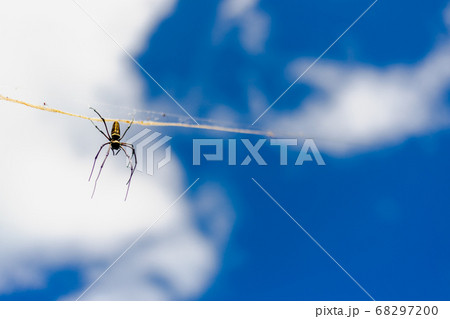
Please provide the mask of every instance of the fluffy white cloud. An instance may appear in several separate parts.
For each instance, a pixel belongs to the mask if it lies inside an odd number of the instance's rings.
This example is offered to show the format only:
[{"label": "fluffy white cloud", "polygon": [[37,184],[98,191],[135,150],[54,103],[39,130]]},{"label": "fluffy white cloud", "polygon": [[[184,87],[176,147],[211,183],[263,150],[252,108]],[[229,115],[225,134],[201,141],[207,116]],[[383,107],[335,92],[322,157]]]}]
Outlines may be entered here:
[{"label": "fluffy white cloud", "polygon": [[220,13],[223,18],[228,19],[233,19],[242,17],[247,12],[251,10],[258,4],[259,0],[226,0],[221,3]]},{"label": "fluffy white cloud", "polygon": [[[2,101],[0,105],[3,135],[0,163],[0,294],[45,286],[48,272],[72,265],[80,266],[85,287],[98,277],[109,264],[181,194],[192,181],[187,181],[177,158],[153,177],[138,172],[133,179],[128,200],[123,203],[129,171],[124,164],[124,159],[110,156],[100,179],[95,198],[89,199],[93,184],[87,182],[94,155],[104,139],[88,121],[38,111]],[[112,111],[100,105],[142,105],[144,87],[136,68],[120,49],[71,1],[44,0],[39,2],[19,0],[4,4],[0,21],[2,49],[0,53],[0,94],[81,113],[88,113],[87,104],[99,105],[98,109],[108,114]],[[204,290],[217,270],[222,246],[227,237],[231,221],[230,209],[220,189],[206,185],[195,192],[197,205],[184,197],[165,215],[152,230],[85,295],[86,299],[175,299],[194,298]],[[79,1],[117,40],[133,54],[137,54],[160,21],[173,10],[176,2],[165,0],[132,0],[125,2],[97,1]],[[205,233],[197,227],[196,222],[206,210],[221,220],[222,232]],[[63,298],[77,298],[81,290]],[[216,203],[222,203],[223,210],[216,210]],[[207,227],[217,227],[214,222],[208,221]]]},{"label": "fluffy white cloud", "polygon": [[270,17],[258,8],[259,0],[225,0],[219,5],[218,20],[218,24],[214,33],[216,34],[216,38],[221,39],[225,33],[235,26],[239,27],[239,39],[242,46],[248,53],[253,54],[261,53],[264,49],[265,43],[269,34],[270,22]]},{"label": "fluffy white cloud", "polygon": [[449,31],[450,31],[450,5],[447,5],[447,6],[444,11],[443,15],[444,21]]},{"label": "fluffy white cloud", "polygon": [[[275,111],[276,106],[271,110],[272,114],[265,119],[270,121],[271,129],[281,128],[285,131],[315,138],[321,143],[321,149],[337,155],[358,152],[400,142],[410,137],[437,130],[449,124],[450,117],[444,105],[444,98],[450,83],[450,43],[445,43],[434,50],[422,61],[414,65],[395,65],[384,68],[377,68],[365,65],[352,65],[323,59],[300,80],[317,90],[295,110],[284,113]],[[290,69],[293,80],[313,61],[301,59],[291,64]]]}]

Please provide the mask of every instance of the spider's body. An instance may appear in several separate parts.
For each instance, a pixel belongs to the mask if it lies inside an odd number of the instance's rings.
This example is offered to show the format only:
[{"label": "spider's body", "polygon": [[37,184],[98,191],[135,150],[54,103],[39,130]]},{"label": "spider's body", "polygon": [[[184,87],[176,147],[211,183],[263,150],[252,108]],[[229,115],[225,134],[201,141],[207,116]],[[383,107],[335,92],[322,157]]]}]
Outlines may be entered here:
[{"label": "spider's body", "polygon": [[[115,121],[114,120],[113,125],[111,131],[111,141],[110,139],[111,149],[114,150],[119,150],[121,146],[120,141],[120,127],[119,122]],[[118,152],[115,154],[114,154],[115,156]]]},{"label": "spider's body", "polygon": [[[92,194],[92,198],[95,192],[96,186],[98,180],[103,167],[109,155],[109,152],[112,150],[113,155],[117,155],[122,149],[129,161],[129,165],[131,169],[131,173],[128,182],[125,184],[128,185],[127,192],[125,198],[126,201],[131,180],[135,170],[137,164],[137,160],[135,150],[133,145],[128,143],[121,142],[128,130],[132,126],[133,121],[132,120],[122,136],[121,137],[120,130],[120,126],[118,121],[114,121],[111,129],[111,133],[110,135],[106,123],[104,119],[96,110],[92,108],[100,117],[106,129],[106,133],[97,127],[94,122],[91,121],[96,128],[108,139],[108,142],[102,145],[99,150],[95,157],[94,162],[89,179],[90,181],[94,169],[96,161],[100,153],[104,146],[109,145],[105,158],[102,163],[97,177],[95,182],[94,189]],[[124,148],[130,148],[132,154],[130,157]],[[134,164],[132,161],[134,158]]]}]

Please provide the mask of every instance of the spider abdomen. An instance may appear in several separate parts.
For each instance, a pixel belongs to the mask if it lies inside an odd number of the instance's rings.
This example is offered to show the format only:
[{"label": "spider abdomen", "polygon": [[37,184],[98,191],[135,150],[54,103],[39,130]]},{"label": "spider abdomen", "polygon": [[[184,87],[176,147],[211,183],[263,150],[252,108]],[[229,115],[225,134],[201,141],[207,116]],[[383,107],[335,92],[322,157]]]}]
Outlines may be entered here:
[{"label": "spider abdomen", "polygon": [[118,121],[114,121],[114,122],[112,126],[111,133],[112,140],[119,140],[120,138],[120,126]]}]

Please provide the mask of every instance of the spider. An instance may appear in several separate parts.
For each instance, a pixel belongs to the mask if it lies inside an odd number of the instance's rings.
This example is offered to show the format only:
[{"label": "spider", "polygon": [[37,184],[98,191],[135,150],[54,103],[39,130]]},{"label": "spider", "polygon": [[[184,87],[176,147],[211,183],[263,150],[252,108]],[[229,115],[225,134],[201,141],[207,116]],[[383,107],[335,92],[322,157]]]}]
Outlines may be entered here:
[{"label": "spider", "polygon": [[[133,176],[137,163],[136,153],[133,144],[121,142],[127,132],[131,126],[134,120],[133,119],[121,137],[120,132],[120,126],[118,121],[114,121],[111,130],[111,134],[109,134],[108,128],[105,120],[95,109],[91,107],[91,108],[101,119],[106,129],[106,133],[104,132],[91,120],[92,123],[98,130],[101,133],[107,138],[108,142],[102,145],[101,146],[96,156],[95,157],[89,180],[90,181],[94,170],[97,159],[104,146],[109,145],[108,150],[104,159],[102,163],[97,177],[95,183],[91,198],[93,198],[96,188],[97,182],[99,178],[104,165],[108,157],[111,150],[114,156],[118,154],[122,149],[128,159],[128,165],[131,169],[131,173],[129,178],[126,184],[127,186],[127,190],[125,200],[127,199],[129,189],[131,180]],[[131,149],[132,154],[131,156],[126,152],[125,147]],[[134,159],[134,164],[133,161],[133,157]]]}]

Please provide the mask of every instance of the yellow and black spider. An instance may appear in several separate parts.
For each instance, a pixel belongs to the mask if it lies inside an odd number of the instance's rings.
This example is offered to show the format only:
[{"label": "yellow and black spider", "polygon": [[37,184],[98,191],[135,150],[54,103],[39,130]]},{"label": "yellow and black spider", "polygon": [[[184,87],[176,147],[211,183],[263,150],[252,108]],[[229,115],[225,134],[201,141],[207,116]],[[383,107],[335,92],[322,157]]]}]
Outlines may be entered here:
[{"label": "yellow and black spider", "polygon": [[[121,142],[127,132],[132,125],[133,121],[131,121],[129,125],[121,137],[120,130],[120,126],[118,121],[114,121],[111,130],[111,134],[109,134],[108,128],[104,119],[96,110],[91,107],[91,108],[101,119],[106,129],[106,133],[99,129],[95,123],[91,120],[92,123],[109,141],[101,146],[96,156],[95,157],[94,162],[89,179],[90,182],[94,170],[97,159],[100,153],[104,146],[109,145],[108,150],[104,159],[102,163],[97,177],[95,183],[91,198],[94,196],[95,191],[98,179],[99,179],[102,169],[108,157],[111,150],[114,156],[118,154],[122,149],[128,159],[128,166],[130,166],[131,172],[129,179],[126,184],[127,186],[127,190],[125,200],[127,199],[129,189],[130,185],[137,163],[137,159],[135,150],[133,144]],[[124,147],[130,148],[132,152],[132,156],[129,156]]]}]

